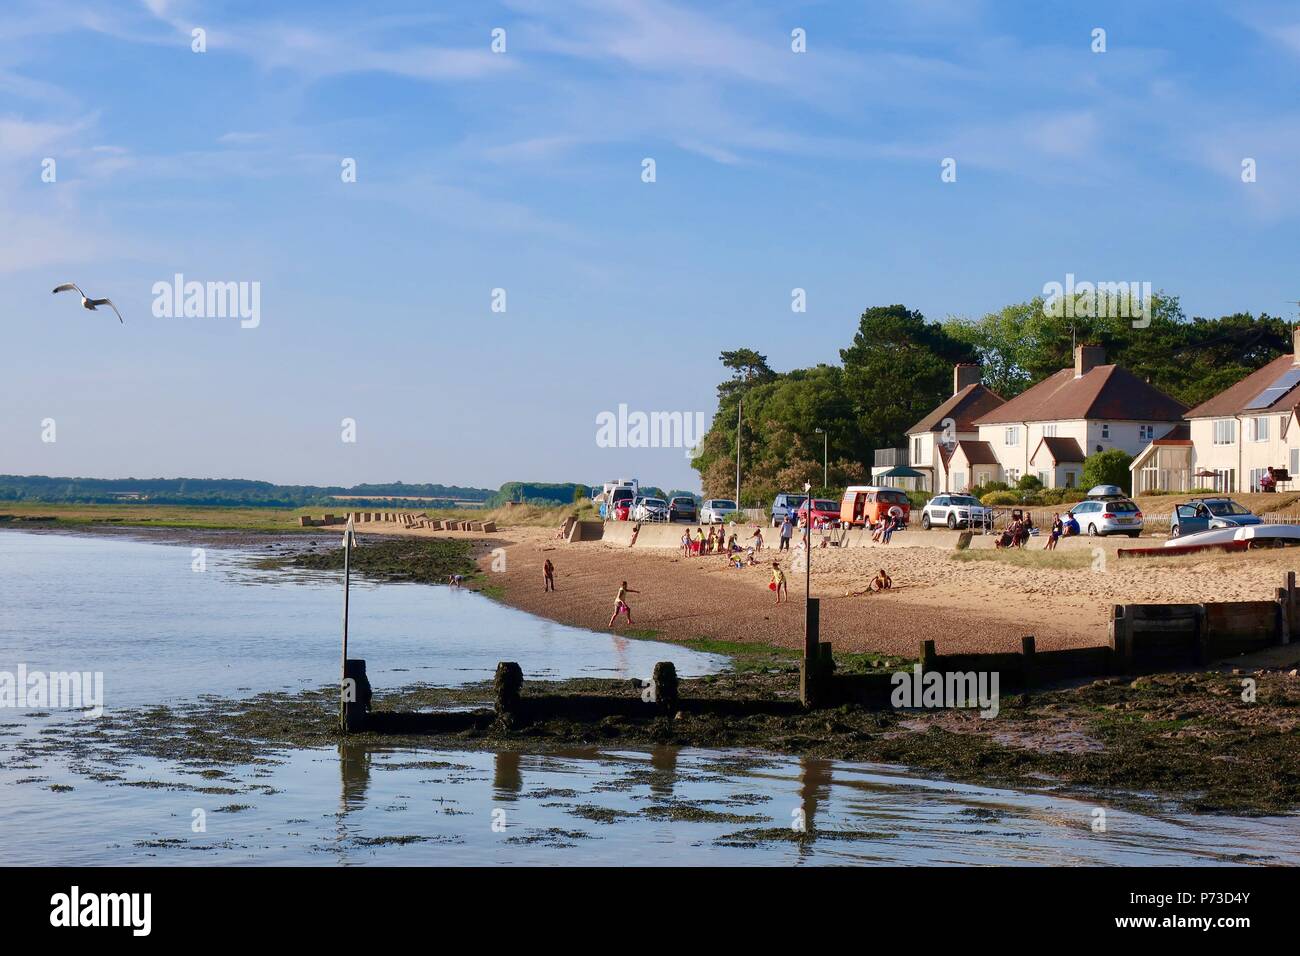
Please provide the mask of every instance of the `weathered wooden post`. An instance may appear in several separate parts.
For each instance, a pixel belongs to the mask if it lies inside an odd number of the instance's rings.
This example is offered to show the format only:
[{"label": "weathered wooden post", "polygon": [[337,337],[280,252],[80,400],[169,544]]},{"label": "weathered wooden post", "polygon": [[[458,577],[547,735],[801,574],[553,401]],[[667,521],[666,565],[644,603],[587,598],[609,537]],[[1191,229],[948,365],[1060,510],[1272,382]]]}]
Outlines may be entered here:
[{"label": "weathered wooden post", "polygon": [[922,673],[937,669],[937,657],[935,640],[922,640],[921,647],[920,664],[921,662]]},{"label": "weathered wooden post", "polygon": [[354,703],[357,698],[357,684],[349,685],[348,662],[348,638],[350,575],[350,553],[354,545],[354,523],[349,515],[343,538],[344,564],[344,591],[340,699],[339,724],[341,732],[346,734],[349,728],[349,696]]},{"label": "weathered wooden post", "polygon": [[663,712],[670,713],[676,711],[679,702],[678,679],[674,664],[670,662],[659,662],[654,665],[651,679],[650,700]]},{"label": "weathered wooden post", "polygon": [[1022,692],[1026,699],[1036,682],[1035,667],[1035,639],[1032,635],[1022,637],[1022,675],[1023,685]]},{"label": "weathered wooden post", "polygon": [[800,675],[800,697],[802,705],[809,708],[820,706],[824,698],[824,689],[822,655],[819,637],[819,599],[810,597],[806,600],[805,623],[805,636]]},{"label": "weathered wooden post", "polygon": [[344,732],[364,730],[372,698],[372,689],[366,673],[366,663],[364,659],[348,659],[345,664],[345,689],[343,705],[342,728]]},{"label": "weathered wooden post", "polygon": [[523,678],[522,670],[518,662],[499,662],[494,676],[495,712],[499,718],[508,718],[518,714]]},{"label": "weathered wooden post", "polygon": [[1109,643],[1112,653],[1112,667],[1117,674],[1128,674],[1132,668],[1132,619],[1126,612],[1126,606],[1117,604],[1112,606],[1111,620],[1109,626]]}]

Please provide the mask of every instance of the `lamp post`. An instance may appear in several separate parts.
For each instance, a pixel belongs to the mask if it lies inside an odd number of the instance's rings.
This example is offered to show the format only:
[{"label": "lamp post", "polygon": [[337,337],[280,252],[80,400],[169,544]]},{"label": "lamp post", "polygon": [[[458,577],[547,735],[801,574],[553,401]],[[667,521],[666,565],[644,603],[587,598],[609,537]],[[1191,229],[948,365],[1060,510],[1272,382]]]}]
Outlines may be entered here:
[{"label": "lamp post", "polygon": [[736,488],[735,490],[736,498],[735,504],[738,511],[741,507],[740,495],[741,473],[741,434],[743,402],[743,397],[738,400],[736,447]]},{"label": "lamp post", "polygon": [[815,433],[823,435],[824,443],[824,465],[823,486],[824,490],[829,485],[828,480],[828,433],[823,429],[819,427],[815,429]]}]

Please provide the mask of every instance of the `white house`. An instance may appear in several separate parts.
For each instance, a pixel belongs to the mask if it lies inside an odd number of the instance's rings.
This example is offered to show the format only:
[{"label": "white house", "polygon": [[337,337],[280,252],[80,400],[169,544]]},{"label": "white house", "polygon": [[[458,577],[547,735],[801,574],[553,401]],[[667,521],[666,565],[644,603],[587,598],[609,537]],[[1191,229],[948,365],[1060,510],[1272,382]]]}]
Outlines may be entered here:
[{"label": "white house", "polygon": [[1104,364],[1105,354],[1101,346],[1081,345],[1075,349],[1075,366],[1059,371],[976,419],[977,442],[988,447],[976,457],[996,459],[999,469],[998,479],[1014,485],[1024,474],[1035,474],[1046,487],[1078,487],[1082,482],[1083,460],[1090,454],[1115,448],[1136,456],[1158,439],[1180,424],[1187,407],[1116,364]]},{"label": "white house", "polygon": [[1223,492],[1258,492],[1261,480],[1271,468],[1280,487],[1291,488],[1300,467],[1300,327],[1293,331],[1293,349],[1185,414],[1189,425],[1186,444],[1181,450],[1181,457],[1173,457],[1167,448],[1162,462],[1159,444],[1145,448],[1132,465],[1137,488],[1181,491],[1203,486]]},{"label": "white house", "polygon": [[977,418],[1003,404],[1004,400],[981,383],[981,369],[978,365],[960,364],[954,367],[953,394],[907,431],[909,465],[925,476],[917,481],[921,488],[934,492],[956,492],[981,482],[973,477],[977,465],[987,465],[983,454],[977,450],[961,451],[960,444],[978,439],[978,431],[974,423]]}]

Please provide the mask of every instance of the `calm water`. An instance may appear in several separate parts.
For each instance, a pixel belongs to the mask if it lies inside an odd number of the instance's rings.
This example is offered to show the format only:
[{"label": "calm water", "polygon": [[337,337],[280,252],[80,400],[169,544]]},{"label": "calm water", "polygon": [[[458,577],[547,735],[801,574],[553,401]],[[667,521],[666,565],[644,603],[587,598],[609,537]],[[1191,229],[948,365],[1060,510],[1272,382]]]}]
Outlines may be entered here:
[{"label": "calm water", "polygon": [[[102,769],[55,758],[26,764],[6,744],[55,724],[86,719],[64,712],[9,710],[0,721],[0,841],[6,863],[583,864],[1067,863],[1171,864],[1262,861],[1300,864],[1300,820],[1138,815],[1107,808],[1106,833],[1093,833],[1094,804],[1048,793],[1008,791],[930,781],[891,767],[716,751],[575,749],[560,752],[503,754],[339,747],[279,752],[273,762],[232,768],[222,779],[131,755]],[[339,585],[318,575],[290,581],[248,569],[248,554],[208,549],[203,573],[192,570],[192,549],[111,538],[1,532],[0,545],[0,668],[104,670],[106,707],[317,686],[334,680],[338,668]],[[648,676],[655,660],[672,659],[683,674],[707,673],[721,664],[711,656],[551,624],[467,592],[416,585],[359,586],[353,593],[352,654],[366,658],[376,687],[422,682],[455,683],[484,679],[500,659],[518,659],[529,677]],[[123,779],[102,782],[87,775],[105,768]],[[812,830],[812,839],[791,840],[797,825]]]}]

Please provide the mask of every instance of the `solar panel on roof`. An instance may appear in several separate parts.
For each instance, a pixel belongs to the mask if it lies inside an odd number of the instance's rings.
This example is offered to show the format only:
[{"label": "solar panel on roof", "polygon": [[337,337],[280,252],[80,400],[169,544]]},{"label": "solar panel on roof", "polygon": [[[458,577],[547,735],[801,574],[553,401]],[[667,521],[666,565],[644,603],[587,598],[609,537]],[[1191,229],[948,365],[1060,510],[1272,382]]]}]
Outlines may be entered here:
[{"label": "solar panel on roof", "polygon": [[1258,395],[1246,406],[1247,410],[1267,408],[1273,404],[1300,383],[1300,369],[1291,369],[1278,378],[1267,388]]}]

